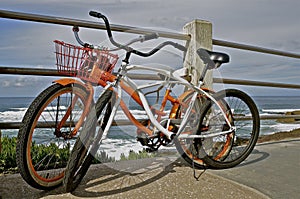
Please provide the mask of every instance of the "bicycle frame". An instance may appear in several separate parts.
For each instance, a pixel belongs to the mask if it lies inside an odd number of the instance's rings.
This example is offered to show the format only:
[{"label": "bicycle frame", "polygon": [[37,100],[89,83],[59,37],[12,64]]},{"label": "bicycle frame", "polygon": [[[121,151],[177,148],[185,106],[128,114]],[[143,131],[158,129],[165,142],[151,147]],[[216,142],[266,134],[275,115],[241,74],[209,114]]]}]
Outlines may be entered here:
[{"label": "bicycle frame", "polygon": [[[121,72],[122,76],[121,80],[117,81],[118,76],[112,74],[101,70],[101,78],[99,78],[98,85],[104,87],[104,90],[109,89],[113,89],[115,86],[115,91],[117,98],[117,100],[114,106],[110,117],[103,133],[103,139],[105,139],[117,110],[120,105],[121,108],[126,116],[140,131],[145,133],[151,137],[154,132],[146,127],[132,115],[125,103],[122,99],[122,95],[121,91],[123,90],[130,95],[130,97],[142,107],[144,108],[152,124],[157,128],[156,132],[162,132],[170,140],[174,137],[174,133],[168,130],[170,122],[174,121],[177,110],[181,102],[176,98],[171,96],[171,84],[180,84],[187,87],[193,94],[186,113],[183,119],[181,120],[179,128],[176,135],[177,138],[193,139],[194,138],[206,138],[233,132],[235,129],[231,124],[221,106],[209,93],[211,91],[206,88],[200,88],[204,83],[200,81],[198,86],[193,85],[181,76],[186,76],[186,70],[182,69],[176,70],[172,72],[168,70],[147,67],[140,65],[129,65],[125,64],[122,68]],[[199,94],[203,95],[215,102],[219,107],[226,122],[229,127],[229,130],[205,135],[192,135],[188,133],[182,134],[183,131],[186,126],[194,104]],[[160,117],[156,119],[148,103],[146,98],[141,90],[142,88],[152,87],[163,84],[167,86],[161,105],[160,110],[155,110],[155,113]],[[134,81],[127,76],[127,72],[133,70],[146,70],[158,73],[163,75],[165,79],[151,84],[138,86]],[[74,79],[67,78],[54,81],[57,83],[64,84],[68,84],[77,82],[86,87],[89,91],[88,103],[90,104],[94,93],[90,83],[83,84]],[[167,101],[170,101],[176,107],[171,110],[166,128],[159,123],[165,107]],[[78,130],[83,122],[83,116],[80,122],[78,121],[73,131],[69,136],[72,137],[76,135]],[[89,108],[87,108],[83,114],[87,116]],[[69,110],[67,114],[72,113]],[[65,115],[66,119],[69,115]],[[74,104],[76,99],[74,99]]]},{"label": "bicycle frame", "polygon": [[[152,124],[157,128],[156,132],[162,132],[168,139],[172,140],[175,136],[174,133],[168,130],[169,125],[165,129],[161,124],[155,117],[150,107],[146,98],[141,89],[154,86],[163,84],[165,85],[180,84],[186,87],[195,91],[190,102],[186,113],[181,123],[178,131],[175,137],[181,138],[201,138],[212,137],[218,135],[226,134],[234,131],[235,129],[231,124],[226,115],[226,114],[217,102],[207,91],[207,89],[200,88],[203,82],[199,82],[199,86],[195,86],[191,84],[181,76],[182,69],[171,72],[167,70],[162,69],[150,68],[145,66],[137,65],[128,65],[126,64],[121,66],[120,76],[121,81],[115,78],[119,77],[114,77],[115,81],[113,83],[106,85],[104,90],[109,89],[114,89],[117,97],[117,101],[114,105],[112,113],[104,130],[103,135],[103,139],[105,139],[112,123],[114,117],[119,106],[122,108],[125,114],[131,122],[141,130],[149,135],[153,135],[153,132],[144,126],[137,120],[134,117],[126,106],[122,99],[122,95],[121,90],[125,90],[137,103],[143,107],[147,114]],[[216,133],[203,135],[199,135],[181,134],[186,126],[193,107],[197,97],[200,93],[206,96],[217,104],[222,112],[222,114],[225,119],[228,126],[230,127],[229,130]],[[164,75],[165,79],[159,82],[151,84],[138,86],[137,84],[126,75],[129,70],[146,70],[158,73]],[[166,101],[168,100],[174,103],[180,103],[176,99],[170,96],[171,89],[167,89],[164,97],[160,111],[164,110]],[[168,118],[166,123],[170,124],[172,118]],[[103,79],[99,83],[103,85]],[[107,78],[111,80],[112,76]]]},{"label": "bicycle frame", "polygon": [[[123,104],[121,94],[122,82],[126,82],[128,86],[125,90],[128,94],[133,93],[132,98],[142,106],[146,112],[152,124],[170,140],[171,140],[175,137],[174,133],[163,127],[156,119],[152,113],[149,105],[144,95],[141,90],[144,86],[137,86],[131,79],[126,76],[127,72],[131,70],[148,70],[153,72],[157,72],[164,75],[165,79],[166,80],[162,81],[163,85],[171,84],[174,79],[174,83],[182,85],[189,89],[195,91],[193,95],[186,113],[181,123],[178,131],[176,135],[177,137],[181,136],[181,138],[193,138],[197,137],[201,138],[230,133],[236,129],[232,126],[221,106],[208,92],[201,88],[205,74],[208,69],[216,68],[215,62],[210,59],[210,55],[205,51],[197,52],[200,57],[201,52],[204,55],[200,58],[205,60],[204,62],[206,65],[200,78],[199,84],[195,86],[191,84],[186,80],[180,77],[180,70],[172,72],[168,70],[149,68],[144,66],[128,65],[130,57],[132,53],[142,57],[147,57],[151,56],[167,45],[170,45],[184,52],[187,50],[186,47],[171,41],[167,41],[162,43],[148,52],[142,52],[130,47],[129,45],[139,41],[141,42],[157,38],[159,35],[155,33],[155,34],[146,35],[130,41],[128,44],[124,45],[115,41],[113,37],[108,19],[102,14],[91,10],[89,13],[92,17],[100,18],[104,21],[106,28],[108,37],[110,41],[117,49],[121,49],[126,51],[126,55],[122,63],[117,77],[112,77],[111,74],[103,72],[98,83],[102,86],[106,86],[105,89],[111,89],[115,90],[117,100],[113,108],[113,111],[109,119],[109,122],[106,126],[104,133],[105,137],[116,113],[117,108],[121,105],[121,106],[130,120],[138,127],[144,129],[149,134],[150,134],[132,115],[127,113],[127,110]],[[228,131],[221,132],[208,135],[180,135],[187,124],[190,114],[199,93],[204,95],[218,105],[227,124],[230,127]],[[74,27],[73,30],[76,40],[83,46],[88,46],[93,49],[99,47],[90,45],[80,40],[78,33],[78,27]],[[107,85],[107,81],[112,83]],[[146,84],[144,88],[149,87]],[[167,122],[170,123],[170,118]]]}]

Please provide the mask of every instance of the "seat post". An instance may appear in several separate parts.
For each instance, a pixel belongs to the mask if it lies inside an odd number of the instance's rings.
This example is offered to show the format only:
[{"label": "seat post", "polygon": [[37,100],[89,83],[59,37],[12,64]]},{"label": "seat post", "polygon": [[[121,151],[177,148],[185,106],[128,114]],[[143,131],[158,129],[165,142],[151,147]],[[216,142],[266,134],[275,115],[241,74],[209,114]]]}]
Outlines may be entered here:
[{"label": "seat post", "polygon": [[199,81],[203,82],[206,74],[208,70],[208,64],[205,64],[203,68],[202,73],[200,75]]}]

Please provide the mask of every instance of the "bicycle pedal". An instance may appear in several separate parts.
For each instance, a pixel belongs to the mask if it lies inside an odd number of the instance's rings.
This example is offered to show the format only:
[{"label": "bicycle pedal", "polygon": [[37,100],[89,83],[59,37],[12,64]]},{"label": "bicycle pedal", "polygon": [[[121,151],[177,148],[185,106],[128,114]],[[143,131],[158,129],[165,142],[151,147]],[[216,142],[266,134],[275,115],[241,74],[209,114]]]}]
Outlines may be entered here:
[{"label": "bicycle pedal", "polygon": [[175,142],[173,138],[172,140],[170,140],[164,144],[164,147],[173,147],[175,144]]},{"label": "bicycle pedal", "polygon": [[143,146],[148,146],[149,140],[148,136],[147,138],[146,135],[142,134],[143,135],[138,135],[136,138],[136,140],[140,142],[142,145]]},{"label": "bicycle pedal", "polygon": [[145,151],[148,153],[152,153],[157,151],[157,149],[150,148],[146,148]]}]

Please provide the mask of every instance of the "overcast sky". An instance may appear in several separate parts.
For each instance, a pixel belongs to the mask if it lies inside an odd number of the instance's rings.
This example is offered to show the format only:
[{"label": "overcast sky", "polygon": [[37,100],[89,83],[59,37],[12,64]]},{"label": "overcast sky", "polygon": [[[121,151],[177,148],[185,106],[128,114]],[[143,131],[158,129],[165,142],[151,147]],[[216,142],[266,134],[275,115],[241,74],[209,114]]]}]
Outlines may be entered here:
[{"label": "overcast sky", "polygon": [[[300,54],[300,30],[299,15],[300,1],[294,0],[253,0],[249,1],[233,0],[146,0],[91,0],[87,1],[77,0],[49,0],[45,1],[27,0],[1,0],[0,9],[29,13],[63,17],[96,21],[87,14],[91,10],[96,10],[106,14],[112,23],[163,30],[169,30],[181,33],[183,25],[195,19],[209,20],[213,25],[213,38],[218,39],[296,53]],[[70,27],[28,22],[0,18],[0,25],[1,30],[0,39],[0,66],[51,68],[55,68],[52,40],[58,39],[74,43],[75,41]],[[300,64],[299,59],[288,58],[214,46],[214,50],[226,52],[231,56],[231,62],[221,67],[220,72],[222,77],[228,78],[300,84]],[[28,76],[8,76],[0,75],[0,88],[1,96],[35,96],[50,84],[49,78]],[[280,89],[272,89],[252,87],[243,87],[241,88],[252,95],[281,95],[286,90]],[[80,33],[83,38],[92,42],[98,42],[106,39],[104,32],[87,29],[82,29]],[[300,95],[300,90],[287,90],[288,95]],[[122,39],[126,36],[118,35]],[[229,87],[236,87],[234,84]],[[127,33],[126,37],[131,36]]]}]

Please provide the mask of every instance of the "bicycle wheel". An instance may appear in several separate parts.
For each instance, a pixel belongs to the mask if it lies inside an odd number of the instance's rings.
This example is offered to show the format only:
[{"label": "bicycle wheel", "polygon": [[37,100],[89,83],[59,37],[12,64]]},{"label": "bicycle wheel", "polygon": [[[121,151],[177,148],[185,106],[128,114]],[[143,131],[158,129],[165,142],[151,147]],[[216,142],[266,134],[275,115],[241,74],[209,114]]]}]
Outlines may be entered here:
[{"label": "bicycle wheel", "polygon": [[[220,91],[213,96],[221,107],[229,106],[229,109],[226,114],[236,129],[235,129],[234,133],[225,134],[202,139],[198,141],[201,146],[200,149],[200,155],[204,162],[213,168],[220,169],[228,168],[236,166],[247,158],[253,149],[259,136],[260,122],[258,110],[253,100],[248,95],[241,91],[234,89],[227,89],[224,91]],[[210,135],[208,134],[229,130],[228,125],[227,126],[225,120],[218,106],[212,101],[208,99],[201,112],[199,131],[202,135]],[[233,116],[232,120],[229,118]]]},{"label": "bicycle wheel", "polygon": [[[182,139],[184,138],[175,140],[175,145],[177,150],[184,160],[195,167],[196,168],[201,169],[206,167],[202,159],[198,157],[198,152],[195,147],[193,139]],[[199,94],[195,103],[193,109],[187,124],[181,135],[188,134],[195,134],[197,133],[200,117],[200,110],[206,100],[206,96]],[[180,107],[178,110],[176,114],[176,119],[181,119],[183,118],[190,103],[193,93],[188,91],[188,92],[183,94],[179,99],[180,103]],[[179,123],[177,127],[176,125],[176,132],[178,129],[180,124]]]},{"label": "bicycle wheel", "polygon": [[42,92],[32,103],[29,107],[23,119],[18,135],[18,140],[16,152],[17,160],[17,164],[21,175],[28,184],[35,188],[44,190],[51,189],[61,184],[72,144],[76,141],[65,137],[73,131],[74,125],[78,121],[82,119],[82,114],[85,107],[88,94],[86,90],[81,85],[68,85],[64,86],[59,84],[53,84]]},{"label": "bicycle wheel", "polygon": [[[112,109],[111,108],[112,90],[106,90],[97,101],[96,106],[92,108],[90,113],[87,118],[87,121],[84,125],[82,131],[80,135],[77,139],[69,159],[63,182],[66,192],[70,192],[74,190],[80,183],[85,175],[93,160],[100,145],[101,139]],[[98,117],[100,122],[100,127],[96,134],[96,129]]]}]

